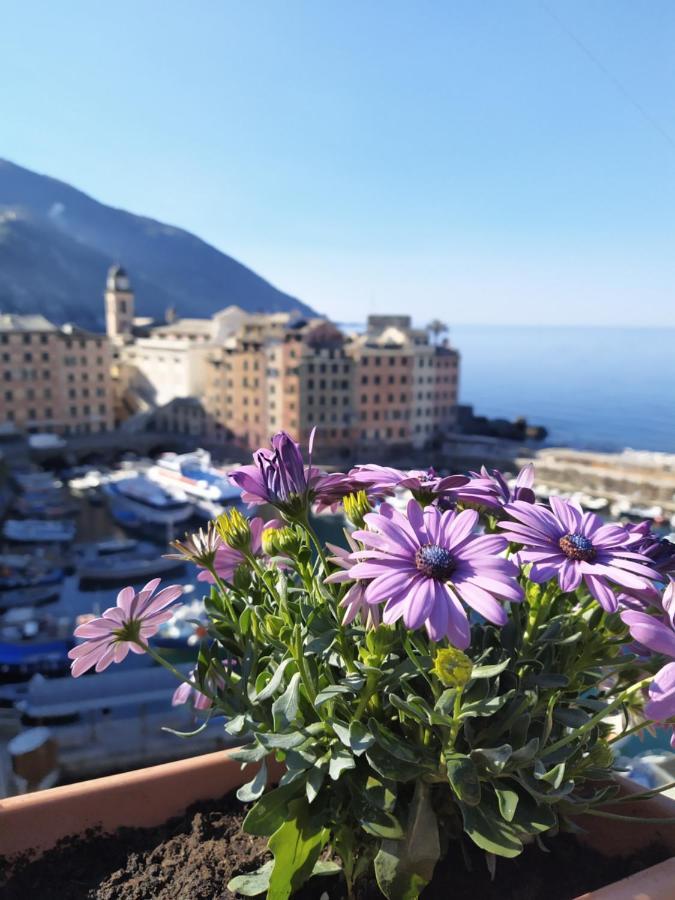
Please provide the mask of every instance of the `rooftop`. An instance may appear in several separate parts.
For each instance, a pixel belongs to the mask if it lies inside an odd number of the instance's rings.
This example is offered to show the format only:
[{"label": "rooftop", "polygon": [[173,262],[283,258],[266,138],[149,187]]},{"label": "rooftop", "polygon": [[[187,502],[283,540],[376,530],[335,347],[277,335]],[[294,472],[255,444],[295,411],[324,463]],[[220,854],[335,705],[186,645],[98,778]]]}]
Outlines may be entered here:
[{"label": "rooftop", "polygon": [[53,332],[58,330],[57,326],[47,320],[43,315],[39,314],[20,315],[11,313],[5,314],[0,314],[0,331],[7,332],[13,331],[30,332]]}]

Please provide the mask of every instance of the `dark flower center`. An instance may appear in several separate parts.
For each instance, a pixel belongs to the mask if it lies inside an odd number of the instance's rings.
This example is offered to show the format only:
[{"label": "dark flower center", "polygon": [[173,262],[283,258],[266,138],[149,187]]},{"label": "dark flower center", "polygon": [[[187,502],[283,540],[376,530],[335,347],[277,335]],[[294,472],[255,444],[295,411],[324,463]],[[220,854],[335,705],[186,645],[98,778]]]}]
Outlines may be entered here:
[{"label": "dark flower center", "polygon": [[441,581],[446,581],[455,569],[455,563],[449,550],[436,544],[427,544],[420,547],[417,551],[415,557],[415,563],[418,570],[428,577]]},{"label": "dark flower center", "polygon": [[559,546],[562,551],[569,559],[573,560],[590,562],[596,557],[596,551],[591,540],[585,536],[577,533],[573,534],[568,534],[560,538],[559,542]]}]

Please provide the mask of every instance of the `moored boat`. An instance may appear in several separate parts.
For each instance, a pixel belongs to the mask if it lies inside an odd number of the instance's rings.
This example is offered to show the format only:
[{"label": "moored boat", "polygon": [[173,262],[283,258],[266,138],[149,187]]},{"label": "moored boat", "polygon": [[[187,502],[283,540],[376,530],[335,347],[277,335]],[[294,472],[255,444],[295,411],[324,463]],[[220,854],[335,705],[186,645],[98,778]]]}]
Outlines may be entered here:
[{"label": "moored boat", "polygon": [[3,529],[3,536],[10,541],[32,543],[70,543],[75,535],[75,524],[66,520],[57,520],[45,521],[38,519],[8,519],[5,523]]},{"label": "moored boat", "polygon": [[191,453],[183,454],[167,453],[160,456],[156,464],[148,470],[148,477],[172,492],[177,490],[193,497],[222,504],[235,504],[241,501],[241,491],[229,481],[226,471],[213,465],[210,454],[201,448]]},{"label": "moored boat", "polygon": [[192,515],[193,507],[185,495],[172,495],[142,474],[123,472],[121,476],[110,480],[104,484],[102,489],[112,509],[127,511],[131,513],[142,522],[169,525],[187,520]]},{"label": "moored boat", "polygon": [[42,606],[60,599],[60,588],[56,585],[53,586],[33,587],[25,588],[13,591],[3,591],[0,595],[0,611],[24,607]]},{"label": "moored boat", "polygon": [[[24,689],[17,685],[0,690],[0,705],[13,704],[15,717],[24,728],[48,726],[58,747],[58,765],[62,776],[79,780],[83,777],[140,767],[234,744],[241,739],[229,737],[223,730],[221,717],[215,717],[187,742],[169,731],[194,731],[197,715],[189,704],[171,706],[171,698],[176,685],[175,678],[163,668],[149,666],[147,657],[135,657],[130,667],[128,659],[123,669],[110,669],[93,677],[33,678]],[[178,665],[182,672],[187,675],[191,666]],[[139,666],[144,668],[139,678]]]},{"label": "moored boat", "polygon": [[164,577],[183,569],[185,563],[181,560],[169,559],[159,556],[159,550],[156,557],[137,557],[121,555],[107,555],[96,557],[82,563],[78,570],[80,582],[94,582],[104,584],[119,584],[147,580],[158,577]]}]

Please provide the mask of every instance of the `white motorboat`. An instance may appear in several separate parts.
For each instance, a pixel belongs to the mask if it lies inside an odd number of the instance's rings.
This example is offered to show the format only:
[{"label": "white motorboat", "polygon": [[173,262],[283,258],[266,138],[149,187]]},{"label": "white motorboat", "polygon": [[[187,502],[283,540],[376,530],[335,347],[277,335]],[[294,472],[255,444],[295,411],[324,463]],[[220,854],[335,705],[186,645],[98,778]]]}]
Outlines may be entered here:
[{"label": "white motorboat", "polygon": [[75,523],[65,520],[10,519],[5,522],[3,529],[3,536],[10,541],[36,543],[71,543],[75,536]]},{"label": "white motorboat", "polygon": [[170,493],[143,474],[125,471],[107,481],[102,488],[104,495],[112,507],[129,512],[144,522],[156,524],[170,525],[187,520],[193,514],[193,507],[185,494]]},{"label": "white motorboat", "polygon": [[[63,777],[78,779],[120,770],[128,770],[223,748],[240,742],[240,738],[231,738],[223,731],[223,721],[220,716],[187,742],[164,728],[187,732],[194,731],[196,714],[189,703],[171,707],[172,694],[178,683],[172,674],[161,668],[146,665],[144,657],[138,657],[134,665],[111,669],[93,677],[33,678],[25,689],[16,693],[15,714],[24,728],[48,726],[58,747],[58,766]],[[178,665],[186,675],[190,667]],[[7,691],[7,704],[12,695]],[[138,666],[142,665],[142,678]]]},{"label": "white motorboat", "polygon": [[192,453],[184,454],[167,453],[160,456],[156,464],[149,469],[147,474],[149,478],[171,491],[178,490],[192,497],[221,504],[231,504],[241,502],[241,490],[229,482],[226,471],[213,465],[210,454],[201,448]]}]

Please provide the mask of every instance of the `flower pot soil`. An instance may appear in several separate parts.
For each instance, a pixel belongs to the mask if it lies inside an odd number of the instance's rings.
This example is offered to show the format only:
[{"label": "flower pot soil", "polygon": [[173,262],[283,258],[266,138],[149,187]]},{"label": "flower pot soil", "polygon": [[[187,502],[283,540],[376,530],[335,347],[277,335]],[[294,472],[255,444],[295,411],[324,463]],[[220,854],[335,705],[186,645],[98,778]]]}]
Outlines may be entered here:
[{"label": "flower pot soil", "polygon": [[[109,836],[92,830],[84,835],[65,839],[36,860],[26,853],[11,865],[0,863],[1,894],[4,900],[21,900],[32,895],[44,900],[217,900],[234,897],[226,885],[233,876],[255,870],[268,858],[265,839],[248,835],[240,829],[246,811],[232,794],[218,801],[200,802],[159,828],[124,828]],[[669,858],[668,849],[656,844],[630,856],[608,858],[566,834],[544,841],[548,854],[532,844],[515,860],[498,859],[495,881],[490,879],[482,852],[465,842],[466,859],[454,841],[447,856],[438,864],[433,882],[421,896],[427,900],[517,900],[568,900],[613,882]],[[325,892],[330,900],[344,898],[344,884],[336,877],[315,878],[295,895],[298,900],[317,900]],[[382,896],[374,883],[361,884],[357,900],[379,900]]]}]

